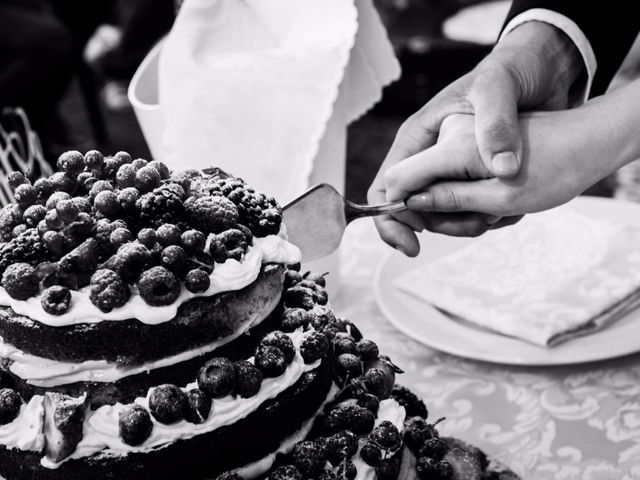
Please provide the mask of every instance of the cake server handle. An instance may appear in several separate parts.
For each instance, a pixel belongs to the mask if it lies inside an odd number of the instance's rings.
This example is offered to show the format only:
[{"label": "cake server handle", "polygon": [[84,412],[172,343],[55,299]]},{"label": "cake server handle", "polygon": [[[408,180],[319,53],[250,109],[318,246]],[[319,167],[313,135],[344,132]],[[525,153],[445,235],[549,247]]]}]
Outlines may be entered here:
[{"label": "cake server handle", "polygon": [[347,223],[359,218],[383,215],[389,215],[407,210],[407,206],[404,200],[382,204],[368,205],[357,204],[347,200],[345,200],[345,214]]}]

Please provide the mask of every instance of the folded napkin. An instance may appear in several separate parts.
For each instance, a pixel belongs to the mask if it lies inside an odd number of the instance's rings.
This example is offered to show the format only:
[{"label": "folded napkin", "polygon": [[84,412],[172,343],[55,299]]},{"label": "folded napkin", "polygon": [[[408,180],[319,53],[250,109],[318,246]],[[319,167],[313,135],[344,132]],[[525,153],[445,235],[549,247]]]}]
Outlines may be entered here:
[{"label": "folded napkin", "polygon": [[601,329],[640,305],[640,230],[629,225],[599,218],[592,218],[565,207],[527,216],[514,226],[489,232],[461,249],[396,278],[395,286],[466,322],[506,335],[516,337],[531,343],[548,347]]}]

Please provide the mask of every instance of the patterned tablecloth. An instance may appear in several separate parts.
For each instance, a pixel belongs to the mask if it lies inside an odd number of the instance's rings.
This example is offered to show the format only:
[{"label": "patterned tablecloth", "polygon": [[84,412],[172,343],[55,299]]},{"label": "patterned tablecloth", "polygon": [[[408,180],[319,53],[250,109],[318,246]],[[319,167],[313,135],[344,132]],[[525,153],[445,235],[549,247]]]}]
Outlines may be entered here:
[{"label": "patterned tablecloth", "polygon": [[525,479],[546,480],[623,480],[640,479],[640,354],[602,362],[573,366],[534,368],[492,364],[458,358],[432,349],[414,341],[393,327],[385,318],[377,305],[373,287],[374,271],[390,248],[380,241],[370,220],[364,219],[352,223],[348,228],[340,250],[341,259],[339,280],[328,275],[328,282],[338,280],[339,291],[332,301],[333,307],[340,316],[350,319],[406,372],[397,378],[424,398],[432,419],[445,416],[441,431],[474,443],[508,465]]}]

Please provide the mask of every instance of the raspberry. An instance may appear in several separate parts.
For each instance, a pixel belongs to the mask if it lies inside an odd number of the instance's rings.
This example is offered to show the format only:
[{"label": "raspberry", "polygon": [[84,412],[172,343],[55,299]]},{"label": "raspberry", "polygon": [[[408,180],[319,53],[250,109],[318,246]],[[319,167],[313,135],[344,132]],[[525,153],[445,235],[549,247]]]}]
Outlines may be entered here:
[{"label": "raspberry", "polygon": [[117,253],[108,259],[104,266],[118,273],[125,282],[132,284],[136,282],[142,272],[152,264],[152,254],[145,246],[137,242],[130,242],[122,245],[118,248]]},{"label": "raspberry", "polygon": [[0,391],[0,425],[5,425],[12,422],[19,414],[22,404],[22,400],[19,394],[14,390],[7,388],[2,388]]},{"label": "raspberry", "polygon": [[133,235],[129,229],[121,227],[114,230],[110,235],[109,239],[114,248],[118,248],[127,243],[133,241]]},{"label": "raspberry", "polygon": [[303,476],[312,478],[318,475],[323,471],[326,460],[323,449],[320,445],[312,441],[302,441],[295,445],[292,452],[292,456],[293,464]]},{"label": "raspberry", "polygon": [[405,408],[408,417],[415,417],[413,416],[421,417],[425,419],[428,418],[428,411],[424,402],[414,393],[407,388],[396,384],[393,389],[391,395],[397,402]]},{"label": "raspberry", "polygon": [[345,459],[351,458],[358,451],[358,436],[349,430],[344,430],[326,438],[325,445],[325,451],[328,459],[334,466],[337,465]]},{"label": "raspberry", "polygon": [[147,165],[137,170],[135,177],[135,187],[142,192],[147,192],[151,191],[159,186],[161,179],[160,174],[157,169],[151,166]]},{"label": "raspberry", "polygon": [[418,455],[431,458],[436,462],[442,460],[449,450],[449,447],[446,442],[445,442],[439,438],[430,438],[425,441],[423,445],[419,450]]},{"label": "raspberry", "polygon": [[19,300],[25,300],[30,297],[37,295],[39,291],[39,283],[35,268],[28,264],[24,263],[14,263],[7,267],[2,276],[2,285],[9,295],[13,298]]},{"label": "raspberry", "polygon": [[361,360],[356,355],[345,353],[338,356],[335,363],[335,372],[337,377],[344,383],[345,383],[351,379],[359,377],[363,373],[363,368]]},{"label": "raspberry", "polygon": [[193,293],[201,293],[206,291],[210,286],[210,278],[208,273],[201,269],[197,268],[189,271],[186,276],[184,283],[187,290]]},{"label": "raspberry", "polygon": [[233,203],[224,197],[220,196],[206,196],[202,197],[191,197],[185,204],[185,209],[191,224],[206,233],[220,233],[233,227],[238,221],[238,209]]},{"label": "raspberry", "polygon": [[244,398],[249,398],[257,394],[261,387],[263,376],[259,369],[255,367],[255,365],[247,361],[242,361],[235,364],[237,379],[234,394]]},{"label": "raspberry", "polygon": [[309,324],[311,319],[310,315],[306,310],[297,308],[291,309],[286,309],[282,316],[281,323],[281,327],[282,331],[288,332],[292,332],[299,328],[306,328]]},{"label": "raspberry", "polygon": [[17,203],[21,206],[25,208],[28,206],[33,205],[37,200],[37,193],[35,189],[32,185],[25,183],[17,186],[14,192],[14,196]]},{"label": "raspberry", "polygon": [[141,445],[150,435],[153,428],[153,424],[149,412],[143,406],[136,404],[126,405],[118,414],[119,434],[124,443],[133,446]]},{"label": "raspberry", "polygon": [[314,292],[308,288],[295,286],[289,289],[284,293],[284,297],[285,305],[290,308],[302,308],[306,310],[312,309],[315,305],[315,301]]},{"label": "raspberry", "polygon": [[212,237],[210,244],[210,254],[217,263],[223,263],[229,258],[240,261],[247,249],[248,245],[244,233],[240,230],[234,228],[225,231]]},{"label": "raspberry", "polygon": [[191,229],[182,233],[181,237],[181,241],[183,245],[187,251],[203,251],[205,247],[206,241],[206,237],[200,230]]},{"label": "raspberry", "polygon": [[383,421],[376,427],[372,431],[369,436],[370,440],[387,450],[395,451],[401,446],[402,441],[400,433],[395,425],[389,421]]},{"label": "raspberry", "polygon": [[63,286],[55,285],[45,289],[42,294],[41,303],[43,309],[48,313],[55,315],[61,315],[70,310],[71,294],[69,289]]},{"label": "raspberry", "polygon": [[130,291],[128,286],[121,278],[118,274],[111,270],[103,269],[99,269],[91,276],[90,300],[95,305],[103,312],[109,312],[114,308],[122,307],[130,299]]},{"label": "raspberry", "polygon": [[297,468],[291,465],[284,465],[286,466],[281,466],[273,470],[269,476],[267,480],[302,480],[303,478],[302,474],[298,470]]},{"label": "raspberry", "polygon": [[290,337],[281,331],[272,331],[265,336],[260,342],[260,347],[269,346],[275,347],[281,350],[284,355],[285,360],[287,364],[291,363],[296,353],[295,347]]},{"label": "raspberry", "polygon": [[396,480],[400,469],[399,460],[395,458],[382,459],[375,468],[375,471],[377,480]]},{"label": "raspberry", "polygon": [[118,201],[117,194],[109,190],[105,190],[100,192],[95,196],[94,203],[94,208],[108,218],[112,218],[116,216],[120,210],[120,205]]},{"label": "raspberry", "polygon": [[379,355],[379,350],[377,344],[370,340],[361,340],[356,346],[356,352],[360,358],[364,361],[372,361],[377,359]]},{"label": "raspberry", "polygon": [[181,233],[180,229],[176,225],[167,223],[160,226],[156,229],[156,235],[159,243],[163,246],[175,245],[179,245],[181,241]]},{"label": "raspberry", "polygon": [[199,424],[203,423],[210,415],[212,406],[212,401],[210,397],[206,395],[203,391],[196,388],[188,391],[186,395],[188,405],[185,414],[185,418],[189,423]]},{"label": "raspberry", "polygon": [[334,406],[324,418],[324,425],[329,431],[336,432],[342,430],[348,429],[357,434],[364,434],[369,432],[374,428],[375,418],[371,412],[351,401],[345,401]]},{"label": "raspberry", "polygon": [[28,228],[29,227],[25,224],[20,224],[15,227],[14,228],[12,232],[13,237],[16,237],[25,232]]},{"label": "raspberry", "polygon": [[264,377],[278,377],[284,373],[288,365],[285,358],[285,354],[279,348],[271,346],[261,346],[255,356],[255,365],[262,373]]},{"label": "raspberry", "polygon": [[8,183],[12,190],[14,190],[19,186],[23,184],[29,183],[23,172],[17,171],[13,171],[8,174],[7,179]]},{"label": "raspberry", "polygon": [[180,283],[175,275],[164,267],[157,266],[143,272],[139,279],[138,284],[139,293],[146,303],[152,306],[157,306],[168,305],[174,302],[178,297],[181,288]]},{"label": "raspberry", "polygon": [[139,198],[139,191],[132,187],[128,187],[121,190],[117,195],[117,200],[120,205],[120,207],[125,214],[131,215],[135,213],[136,203]]},{"label": "raspberry", "polygon": [[382,457],[382,451],[376,444],[371,442],[365,443],[360,451],[360,455],[364,462],[371,466],[376,466],[381,461]]},{"label": "raspberry", "polygon": [[98,242],[93,238],[89,238],[61,258],[58,263],[62,271],[73,273],[92,273],[96,269],[98,262]]},{"label": "raspberry", "polygon": [[102,153],[96,150],[91,150],[86,152],[84,157],[86,166],[92,170],[99,170],[102,168],[104,160]]},{"label": "raspberry", "polygon": [[200,370],[197,379],[198,387],[209,396],[213,398],[221,398],[226,396],[233,392],[235,388],[237,379],[237,372],[234,363],[228,359],[223,357],[216,357],[206,362]]},{"label": "raspberry", "polygon": [[176,245],[170,245],[163,250],[161,256],[161,264],[166,268],[180,277],[182,277],[185,271],[187,258],[183,248]]},{"label": "raspberry", "polygon": [[188,406],[186,394],[178,387],[171,384],[164,384],[154,388],[149,395],[149,411],[158,422],[165,424],[173,424],[184,418],[186,410]]},{"label": "raspberry", "polygon": [[146,193],[137,200],[136,204],[141,220],[144,224],[156,227],[166,223],[174,223],[178,221],[182,218],[184,210],[183,202],[184,190],[178,184],[167,184],[153,190],[152,192]]},{"label": "raspberry", "polygon": [[330,348],[329,342],[327,338],[323,333],[317,332],[312,332],[301,342],[300,352],[305,364],[310,364],[321,359],[326,355]]}]

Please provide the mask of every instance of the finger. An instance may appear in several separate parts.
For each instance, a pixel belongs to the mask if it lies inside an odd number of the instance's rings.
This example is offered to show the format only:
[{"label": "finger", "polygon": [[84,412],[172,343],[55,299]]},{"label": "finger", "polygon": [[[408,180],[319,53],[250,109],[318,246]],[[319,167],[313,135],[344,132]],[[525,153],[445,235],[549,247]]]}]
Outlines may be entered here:
[{"label": "finger", "polygon": [[490,229],[497,229],[513,225],[520,221],[525,215],[517,215],[515,216],[511,216],[503,217],[498,221],[490,225]]},{"label": "finger", "polygon": [[478,75],[471,89],[469,96],[475,108],[475,126],[477,143],[480,155],[485,165],[496,177],[511,177],[516,176],[520,168],[522,157],[522,142],[518,118],[518,104],[519,94],[517,85],[510,75],[500,70],[492,70]]},{"label": "finger", "polygon": [[489,230],[491,226],[487,221],[487,215],[479,213],[466,212],[462,213],[433,213],[425,214],[424,219],[426,225],[426,229],[432,232],[450,236],[467,237],[475,237],[480,235]]},{"label": "finger", "polygon": [[424,191],[413,195],[407,199],[407,207],[412,211],[435,212],[477,212],[501,216],[517,214],[518,204],[511,194],[509,187],[503,184],[497,179],[486,179],[488,180],[440,182],[433,184]]}]

